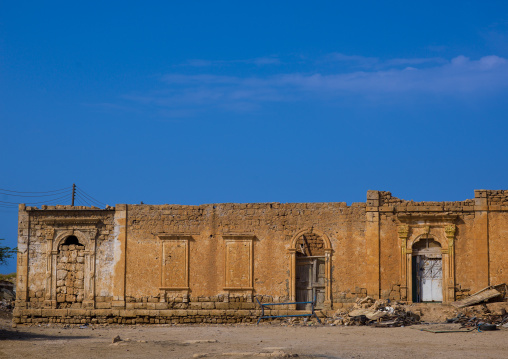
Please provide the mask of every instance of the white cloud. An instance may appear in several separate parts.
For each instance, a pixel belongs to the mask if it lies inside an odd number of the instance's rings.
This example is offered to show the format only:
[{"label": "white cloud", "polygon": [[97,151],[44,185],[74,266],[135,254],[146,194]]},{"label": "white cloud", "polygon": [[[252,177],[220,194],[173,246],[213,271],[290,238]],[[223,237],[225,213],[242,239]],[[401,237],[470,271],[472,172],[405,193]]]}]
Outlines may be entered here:
[{"label": "white cloud", "polygon": [[340,53],[333,53],[324,57],[325,61],[344,64],[354,67],[358,67],[372,69],[379,69],[407,65],[437,64],[441,63],[442,64],[448,62],[446,59],[440,57],[420,58],[397,58],[385,60],[382,60],[376,57],[368,57],[356,55],[347,55]]},{"label": "white cloud", "polygon": [[[368,101],[387,99],[394,100],[409,96],[435,95],[439,96],[474,95],[475,97],[508,89],[508,61],[504,58],[493,55],[483,57],[477,60],[472,60],[464,56],[458,56],[448,61],[439,58],[423,59],[395,59],[385,62],[394,66],[409,65],[402,68],[375,69],[332,74],[314,73],[284,73],[268,76],[220,76],[212,74],[198,75],[168,74],[161,78],[167,88],[162,91],[136,96],[127,96],[130,100],[167,109],[225,109],[229,111],[250,111],[261,106],[265,103],[347,98],[351,96],[362,97]],[[357,60],[347,56],[347,60]]]},{"label": "white cloud", "polygon": [[436,64],[440,63],[444,63],[448,62],[443,58],[437,57],[434,57],[430,58],[398,58],[387,60],[385,63],[386,66],[412,65],[430,64],[434,63]]},{"label": "white cloud", "polygon": [[275,56],[270,56],[266,57],[261,57],[249,59],[231,60],[213,60],[195,59],[189,60],[182,64],[177,66],[200,67],[208,67],[229,65],[242,64],[249,64],[258,66],[273,65],[278,65],[282,63],[279,58]]},{"label": "white cloud", "polygon": [[373,67],[379,64],[380,60],[374,57],[368,57],[357,55],[348,55],[340,53],[332,53],[324,57],[324,62],[332,62],[343,63],[354,66],[368,68]]}]

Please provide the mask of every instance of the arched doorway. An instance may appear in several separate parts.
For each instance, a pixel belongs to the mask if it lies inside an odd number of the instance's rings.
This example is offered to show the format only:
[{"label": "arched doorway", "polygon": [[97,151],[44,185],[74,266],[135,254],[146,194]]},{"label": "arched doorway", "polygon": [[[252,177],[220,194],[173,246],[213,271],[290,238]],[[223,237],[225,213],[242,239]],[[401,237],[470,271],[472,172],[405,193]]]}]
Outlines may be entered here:
[{"label": "arched doorway", "polygon": [[441,244],[432,238],[422,238],[413,244],[412,251],[412,292],[413,302],[443,302],[443,278],[442,253]]},{"label": "arched doorway", "polygon": [[[320,309],[331,308],[330,291],[330,283],[331,265],[330,260],[331,248],[329,239],[325,235],[310,229],[301,231],[294,236],[290,250],[292,253],[292,299],[298,302],[306,302],[315,301],[315,308]],[[311,305],[297,305],[295,309],[302,310],[309,309]]]}]

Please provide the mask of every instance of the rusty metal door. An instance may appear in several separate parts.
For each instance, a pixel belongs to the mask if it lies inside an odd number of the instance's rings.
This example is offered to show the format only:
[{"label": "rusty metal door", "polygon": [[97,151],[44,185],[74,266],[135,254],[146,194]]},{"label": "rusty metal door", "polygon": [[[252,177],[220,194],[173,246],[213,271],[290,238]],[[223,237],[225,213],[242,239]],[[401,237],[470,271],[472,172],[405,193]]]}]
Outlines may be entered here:
[{"label": "rusty metal door", "polygon": [[[296,265],[296,302],[309,302],[316,299],[315,308],[318,309],[322,308],[325,298],[325,257],[304,257],[302,258],[297,258]],[[296,309],[303,310],[310,310],[310,305],[298,304]]]}]

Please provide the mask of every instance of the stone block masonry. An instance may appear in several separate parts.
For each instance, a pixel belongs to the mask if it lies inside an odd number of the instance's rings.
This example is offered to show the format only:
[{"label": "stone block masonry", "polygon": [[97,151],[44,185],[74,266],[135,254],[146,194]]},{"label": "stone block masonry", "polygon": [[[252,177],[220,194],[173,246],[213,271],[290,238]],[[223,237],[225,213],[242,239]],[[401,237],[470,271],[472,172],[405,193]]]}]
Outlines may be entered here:
[{"label": "stone block masonry", "polygon": [[[358,298],[367,296],[409,302],[451,302],[490,285],[508,283],[508,262],[504,253],[508,240],[508,190],[476,190],[474,198],[456,202],[416,202],[399,199],[384,191],[368,191],[366,203],[295,203],[211,204],[196,206],[168,205],[118,205],[104,209],[75,206],[44,206],[40,208],[19,206],[17,299],[13,320],[17,323],[53,322],[63,323],[225,323],[254,321],[259,314],[255,298],[263,302],[279,302],[315,300],[317,308],[325,311],[347,306]],[[277,313],[307,309],[290,305],[277,307]]]}]

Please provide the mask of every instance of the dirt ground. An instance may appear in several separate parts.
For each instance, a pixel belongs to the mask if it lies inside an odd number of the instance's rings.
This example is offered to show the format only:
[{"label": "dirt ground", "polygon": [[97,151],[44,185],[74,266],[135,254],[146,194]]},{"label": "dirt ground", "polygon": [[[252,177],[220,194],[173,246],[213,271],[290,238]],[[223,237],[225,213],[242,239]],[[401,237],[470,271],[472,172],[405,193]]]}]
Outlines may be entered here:
[{"label": "dirt ground", "polygon": [[[0,358],[109,358],[142,358],[146,357],[183,358],[251,358],[297,356],[301,358],[476,358],[508,358],[508,329],[489,332],[466,332],[437,334],[419,330],[417,326],[398,328],[353,327],[318,325],[307,326],[276,323],[263,323],[259,325],[121,325],[76,327],[69,328],[48,324],[28,326],[19,325],[14,329],[8,317],[0,318]],[[113,344],[113,340],[117,335],[123,340]]]}]

